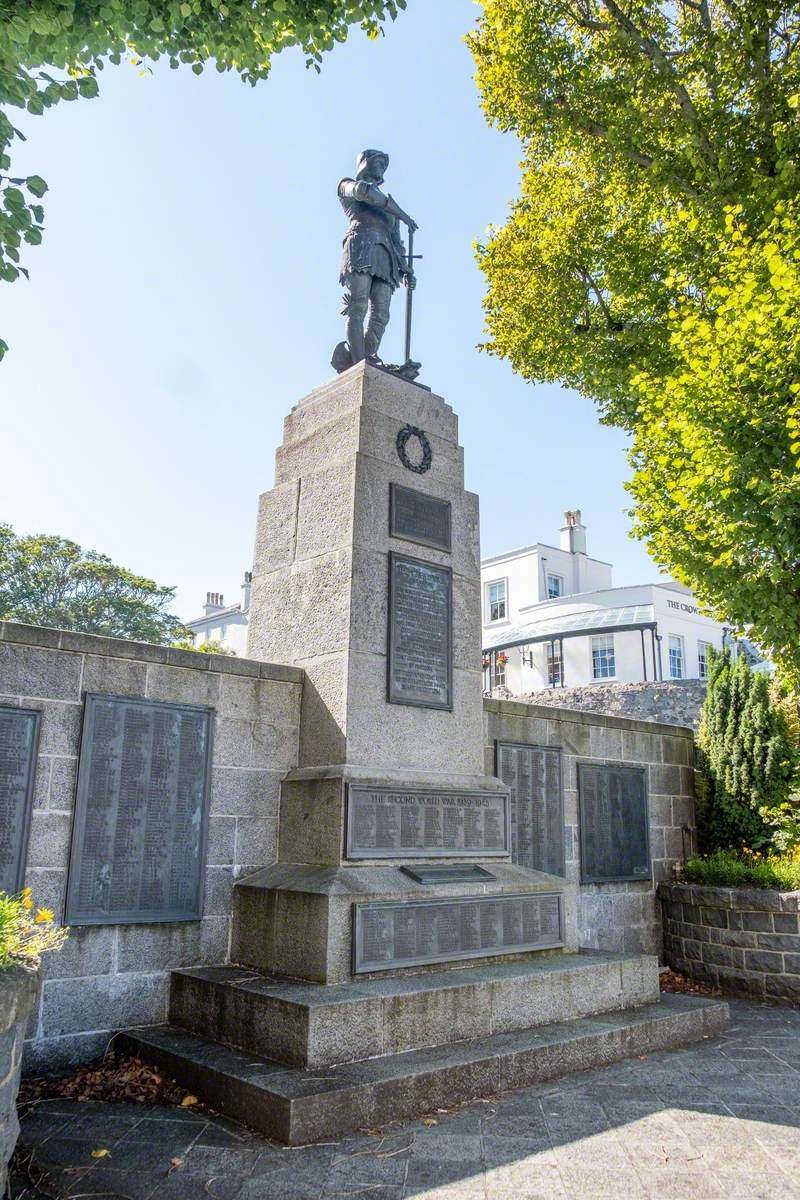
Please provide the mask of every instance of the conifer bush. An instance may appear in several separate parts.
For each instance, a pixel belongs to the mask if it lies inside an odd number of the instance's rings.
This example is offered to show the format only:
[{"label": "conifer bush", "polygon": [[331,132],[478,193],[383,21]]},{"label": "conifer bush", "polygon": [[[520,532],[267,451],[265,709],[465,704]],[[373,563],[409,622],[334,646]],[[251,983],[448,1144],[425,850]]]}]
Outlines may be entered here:
[{"label": "conifer bush", "polygon": [[794,788],[800,762],[799,748],[791,733],[784,711],[771,699],[769,678],[762,672],[754,672],[744,654],[733,657],[729,648],[710,656],[708,686],[698,737],[698,759],[699,775],[697,819],[700,848],[704,853],[746,847],[751,850],[788,849],[796,842],[800,815]]}]

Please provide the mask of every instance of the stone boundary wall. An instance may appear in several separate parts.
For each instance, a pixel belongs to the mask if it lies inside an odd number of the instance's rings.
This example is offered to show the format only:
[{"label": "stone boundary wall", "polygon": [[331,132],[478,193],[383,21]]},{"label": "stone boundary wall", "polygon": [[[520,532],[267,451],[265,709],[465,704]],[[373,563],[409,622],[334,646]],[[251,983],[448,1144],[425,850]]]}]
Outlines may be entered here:
[{"label": "stone boundary wall", "polygon": [[74,927],[64,950],[44,958],[42,990],[28,1027],[26,1070],[57,1069],[102,1053],[114,1029],[166,1019],[168,969],[184,965],[223,963],[228,959],[231,927],[231,892],[235,879],[276,860],[280,779],[296,764],[303,673],[295,668],[50,629],[0,622],[0,703],[40,709],[42,718],[26,878],[38,904],[49,907],[62,920],[84,698],[86,692],[107,692],[130,697],[212,706],[215,712],[208,850],[203,919],[195,922]]},{"label": "stone boundary wall", "polygon": [[579,895],[579,939],[581,947],[600,950],[661,953],[661,915],[655,892],[658,882],[672,878],[674,869],[695,846],[693,731],[682,727],[498,699],[484,700],[486,771],[494,774],[494,742],[498,740],[561,748],[567,878],[580,883],[580,848],[578,822],[577,763],[646,766],[653,880],[580,885]]},{"label": "stone boundary wall", "polygon": [[735,992],[800,1001],[800,892],[781,893],[769,890],[712,887],[678,882],[661,884],[658,894],[662,904],[665,958],[670,967],[693,978]]},{"label": "stone boundary wall", "polygon": [[39,985],[38,973],[21,966],[0,967],[0,1196],[7,1197],[7,1165],[13,1153],[19,1132],[19,1124],[16,1106],[23,1054],[23,1041],[27,1019],[34,1005]]},{"label": "stone boundary wall", "polygon": [[549,689],[527,695],[510,697],[521,702],[608,715],[625,716],[640,720],[662,722],[697,729],[707,687],[706,681],[696,680],[647,681],[632,683],[598,683],[582,687]]}]

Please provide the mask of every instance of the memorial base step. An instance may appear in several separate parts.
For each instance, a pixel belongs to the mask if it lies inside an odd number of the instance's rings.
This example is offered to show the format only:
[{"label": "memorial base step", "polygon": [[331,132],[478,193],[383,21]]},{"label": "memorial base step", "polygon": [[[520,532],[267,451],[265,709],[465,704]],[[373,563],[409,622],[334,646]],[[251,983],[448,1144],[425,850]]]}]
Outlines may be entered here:
[{"label": "memorial base step", "polygon": [[720,1033],[729,1025],[728,1005],[722,1001],[682,995],[665,995],[660,1002],[621,1012],[611,1012],[530,1029],[315,1070],[294,1068],[208,1040],[168,1024],[117,1034],[115,1050],[139,1056],[179,1082],[215,1110],[285,1144],[298,1145],[397,1120],[419,1116],[438,1107],[447,1107],[604,1065],[629,1057],[664,1050]]},{"label": "memorial base step", "polygon": [[555,952],[522,960],[392,978],[355,980],[347,984],[327,986],[256,973],[243,967],[201,967],[172,971],[169,1020],[193,1033],[295,1066],[320,1067],[524,1029],[604,1011],[622,1010],[659,999],[658,960],[652,955]]}]

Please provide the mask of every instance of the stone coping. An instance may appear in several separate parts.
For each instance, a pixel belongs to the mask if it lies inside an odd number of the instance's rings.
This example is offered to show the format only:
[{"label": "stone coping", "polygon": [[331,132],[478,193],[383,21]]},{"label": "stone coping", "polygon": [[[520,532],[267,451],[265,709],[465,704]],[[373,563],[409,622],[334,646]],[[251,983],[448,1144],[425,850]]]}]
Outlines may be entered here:
[{"label": "stone coping", "polygon": [[800,891],[784,892],[768,889],[717,887],[676,881],[678,882],[663,882],[658,885],[657,893],[660,899],[685,902],[708,907],[733,909],[739,911],[761,911],[800,912]]},{"label": "stone coping", "polygon": [[605,727],[631,731],[680,737],[690,740],[694,738],[693,730],[687,726],[673,725],[654,720],[650,720],[599,713],[592,711],[558,707],[554,705],[538,705],[520,701],[484,697],[484,710],[510,716],[519,716],[589,725],[601,725]]},{"label": "stone coping", "polygon": [[245,676],[281,682],[302,683],[305,674],[301,668],[223,655],[205,653],[135,641],[82,633],[54,628],[0,621],[0,642],[21,644],[75,653],[136,660],[221,674]]}]

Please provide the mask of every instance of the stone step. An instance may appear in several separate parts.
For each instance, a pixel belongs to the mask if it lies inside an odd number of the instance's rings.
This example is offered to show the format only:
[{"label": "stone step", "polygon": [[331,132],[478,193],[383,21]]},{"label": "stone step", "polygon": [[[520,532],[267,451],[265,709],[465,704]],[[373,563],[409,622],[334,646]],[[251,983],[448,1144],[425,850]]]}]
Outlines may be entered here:
[{"label": "stone step", "polygon": [[558,953],[510,962],[405,976],[354,981],[348,984],[327,986],[262,974],[240,967],[202,967],[172,971],[169,1021],[193,1033],[295,1066],[322,1067],[530,1028],[610,1010],[626,1009],[659,999],[657,959],[647,954]]},{"label": "stone step", "polygon": [[722,1032],[730,1020],[726,1002],[685,995],[664,995],[660,1002],[624,1012],[608,1012],[581,1019],[313,1071],[294,1068],[204,1039],[173,1026],[163,1025],[118,1033],[114,1045],[118,1052],[136,1055],[158,1067],[216,1110],[284,1144],[298,1145],[396,1119],[412,1118],[428,1111],[602,1066],[627,1057],[663,1050]]}]

